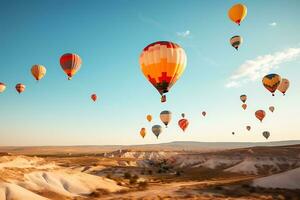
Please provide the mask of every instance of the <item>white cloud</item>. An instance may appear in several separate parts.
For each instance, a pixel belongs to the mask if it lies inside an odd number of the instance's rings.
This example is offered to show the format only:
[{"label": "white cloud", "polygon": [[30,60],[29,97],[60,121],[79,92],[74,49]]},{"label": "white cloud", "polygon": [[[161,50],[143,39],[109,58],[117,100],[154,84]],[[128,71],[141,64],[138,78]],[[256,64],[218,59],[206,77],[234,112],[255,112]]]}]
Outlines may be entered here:
[{"label": "white cloud", "polygon": [[275,22],[273,22],[268,25],[274,27],[277,26],[277,23]]},{"label": "white cloud", "polygon": [[190,31],[188,30],[187,30],[183,32],[177,32],[177,36],[182,37],[184,38],[189,36],[190,35]]},{"label": "white cloud", "polygon": [[290,48],[283,51],[256,57],[255,59],[245,61],[233,74],[229,79],[229,82],[224,86],[229,88],[234,87],[238,87],[245,83],[249,82],[250,81],[255,81],[271,71],[279,67],[280,64],[291,61],[295,60],[300,57],[300,48]]}]

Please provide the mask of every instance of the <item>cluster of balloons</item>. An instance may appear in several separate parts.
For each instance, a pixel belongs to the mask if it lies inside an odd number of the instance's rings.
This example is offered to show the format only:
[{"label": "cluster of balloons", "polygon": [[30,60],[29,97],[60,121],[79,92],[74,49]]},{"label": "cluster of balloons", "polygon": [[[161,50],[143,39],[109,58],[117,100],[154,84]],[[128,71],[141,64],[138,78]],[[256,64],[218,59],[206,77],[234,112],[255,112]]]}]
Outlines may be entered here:
[{"label": "cluster of balloons", "polygon": [[[60,63],[61,67],[65,73],[68,77],[68,80],[71,80],[74,75],[78,72],[81,67],[82,61],[79,55],[72,53],[67,53],[63,55],[62,55],[60,59]],[[31,73],[33,77],[34,77],[36,81],[40,81],[46,74],[47,70],[45,66],[38,64],[36,64],[31,67]],[[22,83],[18,83],[15,87],[16,90],[19,94],[25,91],[26,87],[26,85]],[[6,89],[6,84],[0,82],[0,93],[3,93]],[[92,93],[91,98],[94,101],[98,100],[97,99],[97,95]]]},{"label": "cluster of balloons", "polygon": [[[167,129],[168,125],[172,119],[172,112],[167,110],[165,110],[161,112],[159,116],[161,121],[165,126]],[[185,113],[182,113],[181,116],[182,117],[178,122],[178,126],[183,130],[181,131],[185,132],[189,125],[189,120],[185,118]],[[158,138],[159,136],[162,132],[163,131],[163,127],[161,125],[155,124],[157,125],[153,125],[151,131],[152,129],[153,134]],[[147,132],[145,127],[143,127],[142,129],[141,127],[140,134],[143,139],[145,137]],[[148,114],[146,117],[146,118],[148,122],[152,122],[153,117],[151,116],[153,115]],[[203,111],[202,114],[204,118],[206,115],[206,111]]]}]

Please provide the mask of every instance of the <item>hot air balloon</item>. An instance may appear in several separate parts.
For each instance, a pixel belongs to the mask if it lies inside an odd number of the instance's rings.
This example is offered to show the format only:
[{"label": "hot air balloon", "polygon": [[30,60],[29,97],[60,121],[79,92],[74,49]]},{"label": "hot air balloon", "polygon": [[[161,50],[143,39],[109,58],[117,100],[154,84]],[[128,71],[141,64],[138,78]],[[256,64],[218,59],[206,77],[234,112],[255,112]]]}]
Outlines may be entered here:
[{"label": "hot air balloon", "polygon": [[270,135],[270,132],[269,131],[265,131],[261,134],[267,139],[268,139]]},{"label": "hot air balloon", "polygon": [[237,36],[234,36],[230,38],[230,42],[231,46],[235,48],[237,51],[239,47],[243,42],[243,38],[241,36],[235,35]]},{"label": "hot air balloon", "polygon": [[246,128],[249,132],[251,130],[251,126],[246,126]]},{"label": "hot air balloon", "polygon": [[16,88],[16,89],[19,94],[25,91],[26,86],[24,84],[18,83],[20,84],[17,84],[15,88]]},{"label": "hot air balloon", "polygon": [[171,120],[172,116],[172,113],[170,111],[164,110],[166,111],[162,111],[160,114],[160,118],[161,120],[166,126],[167,128],[167,126]]},{"label": "hot air balloon", "polygon": [[82,61],[80,57],[76,54],[71,53],[67,53],[62,56],[61,56],[60,60],[60,64],[62,68],[67,75],[68,76],[68,80],[71,80],[72,78],[77,72],[80,69]]},{"label": "hot air balloon", "polygon": [[97,95],[96,94],[92,94],[91,97],[91,98],[95,103],[97,100]]},{"label": "hot air balloon", "polygon": [[204,111],[203,110],[202,114],[205,118],[206,115],[206,112]]},{"label": "hot air balloon", "polygon": [[160,41],[153,43],[144,48],[140,56],[140,63],[141,69],[143,73],[146,78],[158,91],[162,95],[161,102],[166,102],[166,97],[164,94],[170,91],[171,88],[181,76],[185,69],[187,60],[186,55],[184,49],[179,46],[179,45],[172,42],[164,41]]},{"label": "hot air balloon", "polygon": [[185,113],[183,113],[181,114],[182,118],[185,118]]},{"label": "hot air balloon", "polygon": [[146,129],[145,128],[141,128],[140,133],[140,135],[144,138],[146,134]]},{"label": "hot air balloon", "polygon": [[6,85],[4,83],[0,82],[0,93],[3,93],[5,91],[6,87]]},{"label": "hot air balloon", "polygon": [[184,131],[185,131],[189,124],[189,121],[188,120],[183,118],[184,119],[180,119],[178,122],[179,127]]},{"label": "hot air balloon", "polygon": [[264,76],[264,78],[262,80],[262,84],[263,82],[264,87],[272,93],[272,96],[274,96],[274,93],[277,89],[280,84],[281,80],[281,79],[280,75],[276,74],[271,74]]},{"label": "hot air balloon", "polygon": [[236,134],[234,133],[236,132],[232,132],[232,135]]},{"label": "hot air balloon", "polygon": [[242,104],[242,107],[245,111],[247,107],[247,104]]},{"label": "hot air balloon", "polygon": [[245,103],[247,99],[247,95],[244,94],[240,96],[240,100],[244,103]]},{"label": "hot air balloon", "polygon": [[289,87],[289,80],[284,78],[283,78],[280,84],[277,89],[281,92],[283,93],[284,96]]},{"label": "hot air balloon", "polygon": [[157,137],[161,134],[162,130],[162,127],[159,125],[156,125],[152,126],[152,131],[157,138],[159,138]]},{"label": "hot air balloon", "polygon": [[152,120],[152,116],[150,114],[146,116],[146,118],[148,121],[149,122],[153,121]]},{"label": "hot air balloon", "polygon": [[270,106],[269,109],[271,112],[274,112],[275,108],[274,106]]},{"label": "hot air balloon", "polygon": [[262,123],[263,118],[264,120],[265,115],[266,115],[264,110],[257,110],[255,113],[256,118],[260,120]]},{"label": "hot air balloon", "polygon": [[38,81],[44,77],[46,73],[46,68],[42,65],[33,65],[31,69],[31,72],[35,79]]},{"label": "hot air balloon", "polygon": [[228,12],[228,15],[231,20],[235,23],[239,25],[243,21],[247,14],[247,7],[245,5],[241,4],[236,4],[230,8]]}]

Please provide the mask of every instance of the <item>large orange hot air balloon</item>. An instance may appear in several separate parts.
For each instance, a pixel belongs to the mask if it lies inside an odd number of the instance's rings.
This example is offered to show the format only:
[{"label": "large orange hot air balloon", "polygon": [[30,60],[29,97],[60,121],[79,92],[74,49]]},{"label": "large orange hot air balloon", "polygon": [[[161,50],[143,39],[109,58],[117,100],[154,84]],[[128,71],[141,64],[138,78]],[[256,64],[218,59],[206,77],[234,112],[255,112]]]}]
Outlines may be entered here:
[{"label": "large orange hot air balloon", "polygon": [[256,118],[260,120],[262,123],[262,121],[264,118],[266,114],[264,110],[257,110],[255,113]]},{"label": "large orange hot air balloon", "polygon": [[35,79],[38,81],[44,77],[46,73],[46,68],[42,65],[33,65],[31,69],[31,72]]},{"label": "large orange hot air balloon", "polygon": [[95,102],[97,99],[97,95],[96,94],[92,94],[91,97],[91,99]]},{"label": "large orange hot air balloon", "polygon": [[144,138],[146,134],[146,129],[145,128],[141,128],[140,133],[140,135]]},{"label": "large orange hot air balloon", "polygon": [[16,89],[19,94],[25,91],[26,86],[24,84],[18,83],[20,84],[17,84],[15,88],[16,88]]},{"label": "large orange hot air balloon", "polygon": [[247,107],[247,104],[242,104],[242,107],[245,111]]},{"label": "large orange hot air balloon", "polygon": [[163,94],[167,93],[180,77],[185,69],[187,60],[186,55],[184,49],[179,46],[179,45],[172,42],[166,41],[159,41],[154,43],[153,43],[144,48],[140,56],[140,63],[141,69],[144,75],[147,79],[158,91],[162,95],[161,102],[165,102],[167,97]]},{"label": "large orange hot air balloon", "polygon": [[152,121],[152,116],[150,114],[146,116],[147,121],[150,122]]},{"label": "large orange hot air balloon", "polygon": [[277,89],[281,92],[283,93],[284,96],[289,87],[289,80],[284,78],[283,78],[280,84]]},{"label": "large orange hot air balloon", "polygon": [[82,61],[80,57],[76,54],[70,53],[68,53],[61,56],[60,60],[60,64],[62,68],[67,75],[69,80],[75,75],[80,68],[81,66]]},{"label": "large orange hot air balloon", "polygon": [[245,5],[241,4],[236,4],[230,8],[228,12],[228,17],[235,23],[239,25],[243,21],[247,14],[247,7]]},{"label": "large orange hot air balloon", "polygon": [[180,119],[178,122],[179,127],[184,131],[185,131],[189,124],[189,121],[187,119],[183,118],[184,119]]},{"label": "large orange hot air balloon", "polygon": [[6,87],[6,85],[4,83],[0,82],[0,93],[3,93],[5,91]]},{"label": "large orange hot air balloon", "polygon": [[264,76],[264,78],[262,80],[262,84],[263,82],[264,87],[272,93],[272,96],[274,96],[274,93],[277,89],[280,84],[281,80],[281,79],[280,75],[276,74],[271,74]]}]

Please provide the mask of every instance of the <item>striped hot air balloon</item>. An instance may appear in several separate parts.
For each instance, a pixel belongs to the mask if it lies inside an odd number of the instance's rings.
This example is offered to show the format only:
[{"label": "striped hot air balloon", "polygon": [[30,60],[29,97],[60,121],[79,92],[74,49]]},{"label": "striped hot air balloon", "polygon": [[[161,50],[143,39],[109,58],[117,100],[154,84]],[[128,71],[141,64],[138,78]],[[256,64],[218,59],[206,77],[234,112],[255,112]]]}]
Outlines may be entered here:
[{"label": "striped hot air balloon", "polygon": [[189,121],[187,119],[183,118],[184,119],[180,119],[178,122],[179,127],[184,131],[185,131],[189,124]]},{"label": "striped hot air balloon", "polygon": [[235,23],[239,25],[243,21],[247,14],[247,7],[243,4],[236,4],[230,8],[228,12],[228,17]]},{"label": "striped hot air balloon", "polygon": [[6,85],[4,83],[0,82],[0,93],[3,93],[5,91],[6,87]]},{"label": "striped hot air balloon", "polygon": [[244,103],[245,103],[247,99],[247,95],[244,94],[240,96],[240,100]]},{"label": "striped hot air balloon", "polygon": [[33,65],[31,69],[31,72],[35,79],[38,81],[44,77],[46,73],[46,68],[42,65]]},{"label": "striped hot air balloon", "polygon": [[179,45],[172,42],[166,41],[159,41],[149,45],[145,47],[140,56],[140,62],[141,70],[146,78],[158,91],[162,96],[161,102],[165,102],[166,100],[165,93],[169,92],[171,88],[181,76],[185,69],[187,60],[186,55],[184,49],[179,46]]},{"label": "striped hot air balloon", "polygon": [[67,75],[69,80],[71,80],[73,76],[77,73],[81,66],[82,62],[81,58],[76,54],[71,53],[67,53],[62,56],[61,56],[60,60],[60,64],[62,68]]},{"label": "striped hot air balloon", "polygon": [[19,94],[25,91],[26,86],[24,84],[18,83],[20,84],[17,84],[15,88],[16,88],[16,89]]},{"label": "striped hot air balloon", "polygon": [[277,89],[280,84],[281,80],[281,79],[280,75],[276,74],[271,74],[264,76],[262,80],[262,82],[265,88],[271,92],[272,94],[273,97],[274,95],[274,93]]},{"label": "striped hot air balloon", "polygon": [[172,115],[171,111],[165,110],[160,113],[160,117],[161,121],[165,124],[166,128],[167,126],[171,120],[172,119]]},{"label": "striped hot air balloon", "polygon": [[230,38],[230,43],[232,46],[233,47],[237,50],[238,50],[239,46],[242,44],[243,40],[244,39],[240,36],[237,35]]}]

